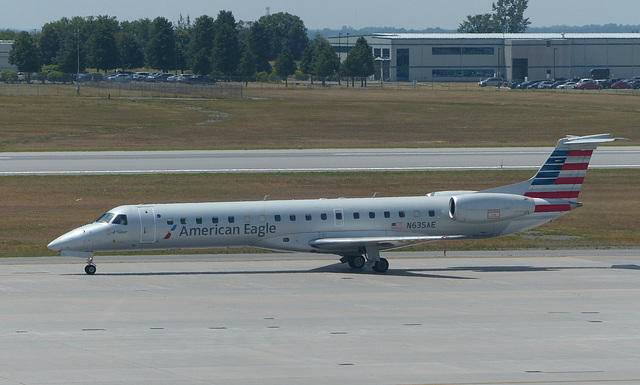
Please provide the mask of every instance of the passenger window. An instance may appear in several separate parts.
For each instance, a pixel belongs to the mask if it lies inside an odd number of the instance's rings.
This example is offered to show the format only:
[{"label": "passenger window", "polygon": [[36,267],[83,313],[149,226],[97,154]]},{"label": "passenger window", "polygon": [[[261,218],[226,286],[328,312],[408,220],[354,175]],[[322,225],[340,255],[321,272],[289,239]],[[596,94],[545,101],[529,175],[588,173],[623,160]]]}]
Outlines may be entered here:
[{"label": "passenger window", "polygon": [[391,215],[389,211],[384,211],[384,217],[386,218],[390,218],[390,214]]},{"label": "passenger window", "polygon": [[353,214],[353,218],[355,219],[359,219],[360,217],[360,216],[359,212],[354,212]]},{"label": "passenger window", "polygon": [[266,222],[266,216],[264,215],[260,215],[259,218],[260,222]]},{"label": "passenger window", "polygon": [[343,215],[342,212],[335,212],[335,216],[336,220],[341,220],[343,219]]},{"label": "passenger window", "polygon": [[321,220],[327,220],[327,214],[325,213],[321,213]]},{"label": "passenger window", "polygon": [[434,210],[430,210],[428,211],[429,217],[433,217],[435,216],[435,212]]},{"label": "passenger window", "polygon": [[123,225],[127,225],[127,216],[123,214],[119,214],[121,215],[116,216],[112,223],[115,224]]},{"label": "passenger window", "polygon": [[370,219],[374,219],[375,217],[375,212],[369,212],[369,217]]},{"label": "passenger window", "polygon": [[404,211],[399,211],[399,216],[400,218],[404,218],[405,216],[405,211],[403,210]]},{"label": "passenger window", "polygon": [[312,220],[312,216],[311,214],[307,214],[306,213],[305,218],[307,221],[311,221]]},{"label": "passenger window", "polygon": [[280,222],[281,220],[281,215],[276,215],[278,214],[274,215],[274,219],[276,222]]},{"label": "passenger window", "polygon": [[234,216],[229,216],[228,219],[228,223],[234,223],[235,221],[235,220]]},{"label": "passenger window", "polygon": [[167,221],[167,225],[173,225],[174,223],[174,222],[173,218],[168,218]]},{"label": "passenger window", "polygon": [[180,220],[181,224],[185,225],[187,223],[187,219],[185,218],[181,218]]},{"label": "passenger window", "polygon": [[216,224],[219,223],[219,218],[217,217],[212,217],[212,223]]},{"label": "passenger window", "polygon": [[295,214],[291,214],[290,217],[290,221],[296,221],[296,216]]},{"label": "passenger window", "polygon": [[202,224],[202,217],[197,217],[196,219],[196,223],[198,224]]},{"label": "passenger window", "polygon": [[249,217],[248,215],[244,217],[245,224],[246,223],[250,223],[251,220],[250,215]]}]

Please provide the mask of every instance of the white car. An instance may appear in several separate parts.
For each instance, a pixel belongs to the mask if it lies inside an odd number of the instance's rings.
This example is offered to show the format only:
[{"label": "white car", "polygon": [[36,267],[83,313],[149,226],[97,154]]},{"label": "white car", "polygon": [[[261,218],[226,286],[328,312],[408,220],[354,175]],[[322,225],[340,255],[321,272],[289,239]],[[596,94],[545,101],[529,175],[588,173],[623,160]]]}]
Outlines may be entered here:
[{"label": "white car", "polygon": [[577,87],[577,83],[573,82],[568,82],[558,86],[557,88],[560,89],[574,89]]}]

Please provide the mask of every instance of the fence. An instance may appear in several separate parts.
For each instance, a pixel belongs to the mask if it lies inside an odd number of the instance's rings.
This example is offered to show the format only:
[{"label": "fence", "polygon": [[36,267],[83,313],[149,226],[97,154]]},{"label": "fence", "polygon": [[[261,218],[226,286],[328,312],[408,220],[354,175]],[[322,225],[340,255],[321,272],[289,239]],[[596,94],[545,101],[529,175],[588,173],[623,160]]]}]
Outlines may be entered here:
[{"label": "fence", "polygon": [[242,84],[222,82],[214,84],[155,83],[141,82],[118,83],[96,82],[86,82],[79,85],[61,84],[28,84],[24,83],[6,84],[0,84],[0,95],[19,96],[72,96],[76,95],[92,97],[147,97],[151,98],[158,97],[181,97],[214,98],[222,97],[243,98],[243,88]]}]

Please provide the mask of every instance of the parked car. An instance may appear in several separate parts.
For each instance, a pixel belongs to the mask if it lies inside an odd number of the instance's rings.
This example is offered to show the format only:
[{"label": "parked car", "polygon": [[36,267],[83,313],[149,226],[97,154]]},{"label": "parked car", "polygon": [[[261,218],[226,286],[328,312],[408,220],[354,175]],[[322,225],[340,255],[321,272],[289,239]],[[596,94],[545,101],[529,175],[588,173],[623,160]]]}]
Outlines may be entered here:
[{"label": "parked car", "polygon": [[629,80],[620,80],[620,81],[613,83],[611,86],[612,89],[630,89],[631,87],[631,82],[630,84]]},{"label": "parked car", "polygon": [[115,74],[108,76],[105,80],[108,82],[127,83],[131,82],[131,78],[128,74],[122,73],[117,73],[119,74]]},{"label": "parked car", "polygon": [[137,72],[132,75],[132,80],[137,81],[144,81],[147,77],[150,74],[147,72]]},{"label": "parked car", "polygon": [[602,89],[602,86],[596,83],[595,81],[591,80],[586,80],[588,81],[583,81],[576,86],[576,89],[593,90],[598,90]]},{"label": "parked car", "polygon": [[574,89],[576,88],[578,84],[575,82],[569,81],[565,83],[558,86],[557,88],[560,89]]},{"label": "parked car", "polygon": [[501,78],[496,77],[492,77],[479,81],[478,84],[480,87],[493,86],[501,86],[503,83],[503,79]]},{"label": "parked car", "polygon": [[172,76],[171,74],[167,73],[155,73],[153,74],[148,76],[146,80],[146,81],[153,82],[163,82],[167,81],[168,78]]},{"label": "parked car", "polygon": [[82,83],[85,82],[99,82],[103,81],[103,75],[99,73],[82,73],[84,74],[80,74],[78,78],[78,82]]},{"label": "parked car", "polygon": [[202,75],[195,75],[187,79],[188,84],[189,83],[206,84],[212,84],[216,82],[217,81],[213,78],[208,76]]},{"label": "parked car", "polygon": [[509,81],[508,87],[512,89],[517,89],[518,85],[525,81],[521,79],[519,80],[514,80],[510,82]]},{"label": "parked car", "polygon": [[543,81],[537,84],[537,88],[540,89],[551,89],[553,85],[554,81],[550,80],[545,80],[547,81]]}]

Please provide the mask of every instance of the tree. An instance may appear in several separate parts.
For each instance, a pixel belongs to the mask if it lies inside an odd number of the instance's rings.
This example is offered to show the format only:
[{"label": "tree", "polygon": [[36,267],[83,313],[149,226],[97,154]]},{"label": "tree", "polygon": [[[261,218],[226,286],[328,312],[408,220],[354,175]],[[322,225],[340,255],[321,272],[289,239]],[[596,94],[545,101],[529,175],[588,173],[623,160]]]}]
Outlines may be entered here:
[{"label": "tree", "polygon": [[178,69],[183,73],[188,67],[188,56],[189,58],[188,50],[190,46],[191,34],[191,22],[189,16],[185,19],[180,15],[175,32],[176,46],[176,64],[175,69],[177,74]]},{"label": "tree", "polygon": [[271,49],[271,42],[265,26],[262,22],[256,22],[250,27],[249,46],[250,50],[253,52],[256,62],[256,68],[257,72],[271,72],[271,66],[269,62]]},{"label": "tree", "polygon": [[245,77],[245,85],[248,85],[249,78],[255,76],[257,68],[256,59],[251,49],[245,46],[244,45],[242,52],[242,56],[239,63],[238,68],[238,74]]},{"label": "tree", "polygon": [[465,21],[459,25],[458,32],[465,33],[523,33],[531,23],[528,18],[524,18],[524,13],[528,5],[528,0],[498,0],[497,3],[492,3],[492,9],[494,13],[481,14],[473,16],[469,15]]},{"label": "tree", "polygon": [[213,67],[214,71],[223,75],[228,76],[232,75],[236,70],[240,59],[239,48],[239,43],[237,31],[233,27],[228,24],[222,24],[216,31],[216,35],[214,41],[214,45],[212,59]]},{"label": "tree", "polygon": [[321,37],[316,48],[313,65],[315,75],[321,77],[323,86],[325,86],[326,78],[334,75],[339,68],[340,64],[340,59],[326,39],[322,38]]},{"label": "tree", "polygon": [[288,77],[296,72],[297,67],[292,54],[289,48],[285,46],[280,54],[277,58],[275,65],[276,74],[281,77],[285,79],[285,87],[288,87]]},{"label": "tree", "polygon": [[300,65],[300,70],[305,74],[311,75],[311,84],[313,84],[313,74],[315,74],[315,66],[314,62],[316,53],[316,49],[320,43],[324,38],[318,33],[317,33],[314,38],[307,47],[303,50]]},{"label": "tree", "polygon": [[42,66],[42,59],[41,54],[32,37],[25,31],[18,33],[15,39],[11,50],[9,53],[9,63],[17,66],[19,71],[27,73],[27,80],[31,82],[31,73],[39,72]]},{"label": "tree", "polygon": [[55,59],[60,48],[61,39],[57,23],[48,23],[43,26],[40,36],[39,46],[41,51],[44,65],[48,65],[53,64],[54,60]]},{"label": "tree", "polygon": [[495,33],[497,29],[497,25],[494,23],[492,14],[485,14],[471,15],[467,16],[467,20],[463,21],[459,26],[457,31],[461,33]]},{"label": "tree", "polygon": [[491,5],[494,12],[494,20],[499,26],[500,32],[509,33],[523,33],[531,23],[528,18],[524,18],[524,13],[528,5],[528,0],[499,0]]},{"label": "tree", "polygon": [[172,23],[163,17],[158,17],[153,20],[151,28],[150,39],[147,45],[146,50],[147,63],[150,67],[162,69],[163,72],[168,72],[169,69],[174,67],[176,56],[176,46],[174,33]]},{"label": "tree", "polygon": [[93,31],[87,42],[88,48],[88,65],[94,67],[98,70],[105,70],[105,72],[119,67],[120,63],[115,36],[119,28],[119,24],[115,17],[99,16],[94,22]]},{"label": "tree", "polygon": [[134,35],[130,32],[125,32],[123,31],[116,34],[116,43],[122,68],[138,68],[144,66],[144,54]]},{"label": "tree", "polygon": [[8,29],[4,30],[0,30],[0,40],[14,40],[17,34],[16,32]]},{"label": "tree", "polygon": [[269,60],[273,60],[281,53],[284,46],[289,47],[295,60],[300,60],[302,53],[309,43],[307,34],[307,30],[302,21],[299,17],[286,13],[279,12],[274,14],[261,17],[258,22],[264,25],[271,44],[271,48]]},{"label": "tree", "polygon": [[211,73],[212,69],[211,57],[212,53],[215,34],[214,29],[214,19],[206,15],[202,15],[196,19],[192,29],[191,30],[191,39],[189,43],[188,54],[188,58],[189,68],[196,74],[207,74]]},{"label": "tree", "polygon": [[354,46],[349,52],[345,61],[342,65],[343,71],[346,76],[354,78],[359,77],[361,80],[361,86],[364,86],[366,77],[372,75],[374,72],[374,59],[371,48],[368,44],[365,38],[361,36],[359,37]]}]

